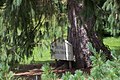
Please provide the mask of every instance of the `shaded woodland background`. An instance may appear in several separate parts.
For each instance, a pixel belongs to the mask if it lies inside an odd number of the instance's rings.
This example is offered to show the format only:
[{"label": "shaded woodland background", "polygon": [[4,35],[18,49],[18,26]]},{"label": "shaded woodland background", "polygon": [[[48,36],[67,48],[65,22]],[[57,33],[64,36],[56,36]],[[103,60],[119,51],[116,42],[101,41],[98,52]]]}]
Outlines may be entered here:
[{"label": "shaded woodland background", "polygon": [[[104,56],[110,59],[112,55],[116,55],[117,56],[113,57],[113,62],[109,63],[112,64],[116,62],[117,67],[119,64],[119,51],[120,49],[119,44],[120,38],[119,40],[120,32],[120,0],[1,0],[0,3],[0,71],[1,69],[0,76],[1,74],[0,79],[3,80],[7,79],[7,77],[12,75],[4,76],[2,76],[9,72],[12,74],[8,68],[13,67],[19,64],[34,63],[41,61],[51,60],[50,57],[50,44],[53,40],[58,38],[60,37],[68,40],[73,46],[74,54],[76,58],[76,66],[80,68],[83,68],[90,67],[91,62],[89,60],[91,55],[97,56],[96,53],[105,54]],[[96,60],[97,62],[101,62],[100,66],[103,58],[99,57],[100,61],[97,61],[96,57],[94,57],[92,61],[96,64],[94,61]],[[119,67],[115,68],[118,69],[118,73],[112,73],[118,76],[120,76],[119,71]],[[104,65],[98,67],[101,71]],[[91,46],[87,47],[89,43],[93,44]],[[102,43],[104,42],[105,44]]]}]

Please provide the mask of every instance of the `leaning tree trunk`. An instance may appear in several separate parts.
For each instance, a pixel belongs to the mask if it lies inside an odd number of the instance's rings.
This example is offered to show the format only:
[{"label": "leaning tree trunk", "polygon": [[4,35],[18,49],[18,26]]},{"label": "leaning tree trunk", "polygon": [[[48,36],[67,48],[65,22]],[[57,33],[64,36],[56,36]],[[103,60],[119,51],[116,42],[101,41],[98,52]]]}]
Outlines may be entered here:
[{"label": "leaning tree trunk", "polygon": [[[92,55],[92,53],[87,46],[89,42],[91,42],[93,46],[96,50],[97,51],[99,52],[101,50],[106,54],[108,58],[111,58],[110,52],[105,46],[101,40],[99,38],[94,30],[94,26],[96,19],[94,12],[94,10],[91,11],[93,11],[91,15],[90,13],[90,16],[86,18],[81,15],[82,13],[86,13],[88,12],[87,9],[94,9],[93,7],[91,8],[92,7],[88,5],[87,6],[85,1],[87,1],[89,0],[80,0],[82,1],[74,0],[68,0],[68,15],[70,26],[68,30],[68,40],[73,46],[73,53],[75,56],[76,63],[78,68],[86,68],[91,66],[90,55]],[[89,4],[88,2],[86,3]],[[85,11],[87,12],[82,12]]]}]

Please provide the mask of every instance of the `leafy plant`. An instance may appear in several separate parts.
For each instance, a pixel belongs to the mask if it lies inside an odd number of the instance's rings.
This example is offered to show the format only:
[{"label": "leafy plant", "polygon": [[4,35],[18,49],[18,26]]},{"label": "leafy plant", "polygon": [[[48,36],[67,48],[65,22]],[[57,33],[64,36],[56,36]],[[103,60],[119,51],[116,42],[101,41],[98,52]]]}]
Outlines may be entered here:
[{"label": "leafy plant", "polygon": [[[116,80],[120,79],[120,59],[115,57],[116,56],[112,57],[115,59],[112,61],[107,60],[106,62],[105,56],[101,51],[98,55],[98,53],[94,53],[94,56],[91,56],[92,64],[93,64],[93,68],[91,70],[91,77],[96,80],[96,79],[105,80]],[[111,53],[115,55],[116,54],[118,53]]]},{"label": "leafy plant", "polygon": [[95,79],[109,80],[116,80],[120,79],[120,66],[119,68],[120,64],[119,60],[117,60],[109,61],[109,60],[105,62],[100,58],[98,58],[94,56],[93,58],[92,56],[93,65],[94,65],[91,71],[91,76]]},{"label": "leafy plant", "polygon": [[93,80],[119,80],[120,78],[120,56],[118,55],[119,58],[116,58],[112,61],[108,61],[110,60],[105,61],[103,57],[105,56],[101,54],[103,53],[97,54],[98,53],[94,53],[94,56],[91,56],[92,64],[93,64],[93,68],[91,70],[91,74],[86,76],[86,74],[83,74],[82,71],[78,70],[74,72],[76,73],[74,75],[69,72],[65,72],[67,73],[63,74],[62,79],[65,80],[86,80],[84,79]]},{"label": "leafy plant", "polygon": [[0,53],[1,57],[0,55],[0,80],[11,80],[13,76],[13,72],[9,70],[10,68],[10,66],[8,64],[9,60],[8,59],[8,55],[7,57],[6,53]]},{"label": "leafy plant", "polygon": [[75,74],[71,74],[70,72],[66,72],[64,75],[63,73],[62,80],[85,80],[86,78],[82,71],[78,70],[77,71],[76,69]]},{"label": "leafy plant", "polygon": [[47,63],[42,66],[43,74],[41,75],[41,79],[44,80],[57,80],[57,75],[56,74],[52,72],[52,69],[48,63]]}]

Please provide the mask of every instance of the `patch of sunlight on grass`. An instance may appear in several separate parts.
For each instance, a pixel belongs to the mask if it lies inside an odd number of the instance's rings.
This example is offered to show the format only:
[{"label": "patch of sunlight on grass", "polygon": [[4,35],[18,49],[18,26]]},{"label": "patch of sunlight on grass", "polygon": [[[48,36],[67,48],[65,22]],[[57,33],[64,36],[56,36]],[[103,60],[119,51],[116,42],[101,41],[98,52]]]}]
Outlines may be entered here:
[{"label": "patch of sunlight on grass", "polygon": [[34,56],[34,61],[44,61],[51,60],[50,53],[50,49],[49,48],[45,48],[43,49],[39,47],[35,47],[34,49],[33,58]]},{"label": "patch of sunlight on grass", "polygon": [[43,47],[45,48],[42,48],[38,46],[39,47],[35,47],[33,51],[33,55],[32,56],[28,58],[25,56],[23,61],[19,63],[22,64],[27,64],[36,63],[34,64],[41,62],[48,62],[46,61],[50,62],[48,61],[53,61],[53,59],[51,59],[50,50],[49,46],[48,48]]},{"label": "patch of sunlight on grass", "polygon": [[120,49],[120,37],[117,38],[113,37],[108,37],[103,39],[104,44],[110,47],[110,49]]}]

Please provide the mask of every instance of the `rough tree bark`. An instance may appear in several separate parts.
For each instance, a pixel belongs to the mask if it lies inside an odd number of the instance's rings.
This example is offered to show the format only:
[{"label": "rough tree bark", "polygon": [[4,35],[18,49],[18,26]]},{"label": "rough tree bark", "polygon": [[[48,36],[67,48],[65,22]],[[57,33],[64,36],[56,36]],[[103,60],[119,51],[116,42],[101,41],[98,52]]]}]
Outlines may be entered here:
[{"label": "rough tree bark", "polygon": [[[107,58],[111,58],[111,54],[109,50],[107,48],[99,38],[95,31],[94,30],[94,26],[96,19],[95,15],[94,13],[96,12],[93,12],[90,17],[86,19],[82,16],[80,14],[85,8],[86,10],[86,6],[84,6],[84,2],[85,0],[78,1],[76,0],[68,0],[68,17],[70,25],[68,31],[68,40],[73,46],[73,53],[75,56],[76,63],[78,68],[86,68],[91,67],[91,64],[90,57],[92,54],[92,53],[88,48],[87,46],[89,42],[91,42],[93,46],[96,50],[97,51],[99,52],[101,50],[106,54]],[[88,5],[87,7],[89,7]]]}]

